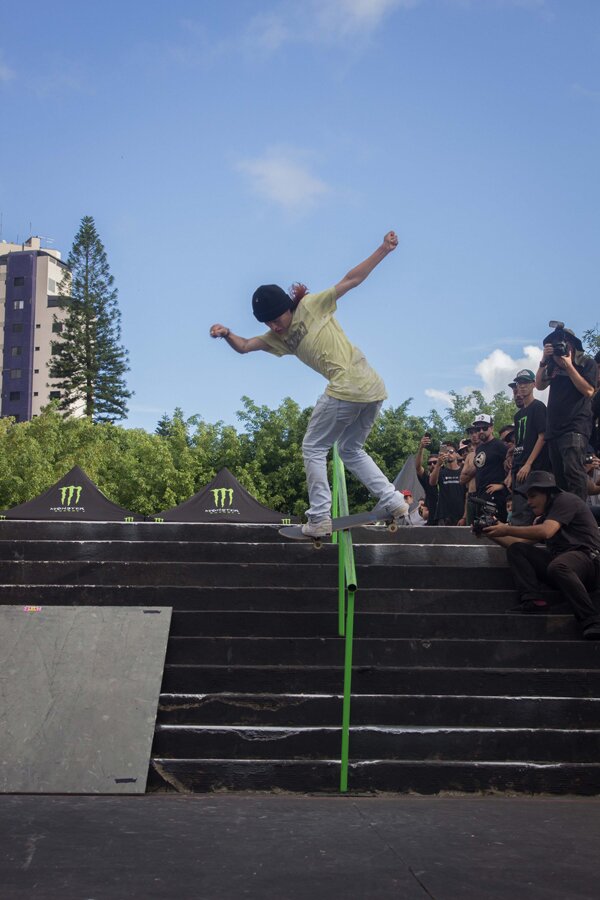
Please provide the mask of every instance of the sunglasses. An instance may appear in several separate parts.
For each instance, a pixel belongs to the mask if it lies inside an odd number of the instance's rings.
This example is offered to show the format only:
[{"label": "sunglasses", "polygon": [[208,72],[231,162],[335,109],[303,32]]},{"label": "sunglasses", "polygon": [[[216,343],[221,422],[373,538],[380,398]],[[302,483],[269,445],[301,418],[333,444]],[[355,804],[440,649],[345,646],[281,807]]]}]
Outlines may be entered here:
[{"label": "sunglasses", "polygon": [[482,425],[484,426],[474,426],[472,430],[474,431],[472,432],[485,432],[489,430],[490,430],[491,426],[487,425]]}]

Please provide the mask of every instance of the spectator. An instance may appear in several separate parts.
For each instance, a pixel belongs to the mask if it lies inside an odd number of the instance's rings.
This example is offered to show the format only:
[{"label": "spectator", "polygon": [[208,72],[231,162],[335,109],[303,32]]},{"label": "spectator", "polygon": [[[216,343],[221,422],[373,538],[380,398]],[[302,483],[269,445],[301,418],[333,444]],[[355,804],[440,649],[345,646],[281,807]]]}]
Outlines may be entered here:
[{"label": "spectator", "polygon": [[412,508],[414,500],[411,490],[402,490],[401,492],[406,502],[411,508],[407,517],[410,525],[415,526],[422,526],[426,525],[426,521],[421,512],[423,504],[423,500],[419,501],[418,505]]},{"label": "spectator", "polygon": [[458,525],[472,525],[475,514],[475,507],[468,501],[476,496],[476,481],[475,477],[476,473],[475,458],[477,448],[479,441],[479,433],[473,426],[469,426],[466,430],[469,437],[468,439],[470,447],[465,457],[459,480],[461,484],[465,486],[466,490],[465,507],[463,518],[459,521]]},{"label": "spectator", "polygon": [[505,485],[510,492],[511,488],[511,480],[510,475],[514,450],[514,424],[502,426],[499,430],[499,439],[503,441],[506,445],[507,451],[504,463],[504,470],[506,474],[504,482]]},{"label": "spectator", "polygon": [[503,523],[506,519],[506,499],[509,494],[504,482],[506,475],[504,471],[504,463],[507,451],[507,444],[493,436],[493,419],[489,415],[479,414],[471,425],[479,434],[479,440],[474,462],[475,466],[476,493],[478,498],[494,502],[496,506],[498,519]]},{"label": "spectator", "polygon": [[415,459],[415,466],[418,479],[425,492],[425,505],[427,506],[429,513],[427,521],[427,525],[433,525],[437,524],[437,514],[438,488],[430,486],[429,477],[430,473],[437,462],[438,454],[430,452],[427,463],[428,471],[426,474],[423,465],[423,454],[425,449],[431,447],[431,435],[427,433],[420,439],[419,446]]},{"label": "spectator", "polygon": [[546,423],[546,408],[543,402],[534,398],[535,376],[531,370],[525,369],[519,371],[515,377],[515,381],[523,406],[515,415],[515,448],[512,461],[511,486],[513,493],[513,511],[511,525],[530,525],[533,520],[533,515],[524,495],[516,490],[523,484],[531,472],[541,470],[550,471],[550,461],[545,441]]},{"label": "spectator", "polygon": [[597,522],[600,524],[600,459],[595,455],[590,453],[585,460],[587,478],[588,494],[587,502]]},{"label": "spectator", "polygon": [[[600,532],[588,505],[575,494],[558,489],[553,473],[540,470],[532,472],[519,489],[525,492],[535,518],[534,524],[527,526],[500,524],[485,529],[483,534],[506,548],[508,564],[512,572],[519,597],[519,610],[526,613],[546,612],[549,607],[548,586],[556,588],[571,605],[573,612],[583,629],[583,636],[587,639],[600,640],[600,615],[590,595],[600,585]],[[536,546],[544,541],[545,547]]]},{"label": "spectator", "polygon": [[518,394],[517,389],[517,384],[515,380],[507,385],[511,388],[513,395],[513,399],[515,404],[518,409],[520,409],[524,406],[522,399]]},{"label": "spectator", "polygon": [[466,488],[460,482],[460,467],[457,460],[457,446],[451,442],[444,442],[441,447],[436,465],[432,469],[429,476],[429,482],[432,487],[438,486],[437,525],[456,526],[463,517],[464,511]]},{"label": "spectator", "polygon": [[551,323],[556,329],[545,337],[543,353],[536,376],[536,386],[540,391],[550,387],[548,399],[546,437],[552,469],[559,487],[575,494],[585,501],[587,496],[587,481],[584,463],[585,454],[592,430],[591,400],[597,384],[597,366],[594,359],[584,354],[582,343],[570,329],[566,329],[562,323]]},{"label": "spectator", "polygon": [[[591,400],[592,418],[593,426],[591,440],[590,441],[596,455],[600,454],[600,388],[597,387],[594,395]],[[597,365],[600,366],[600,351],[595,355],[594,359]]]}]

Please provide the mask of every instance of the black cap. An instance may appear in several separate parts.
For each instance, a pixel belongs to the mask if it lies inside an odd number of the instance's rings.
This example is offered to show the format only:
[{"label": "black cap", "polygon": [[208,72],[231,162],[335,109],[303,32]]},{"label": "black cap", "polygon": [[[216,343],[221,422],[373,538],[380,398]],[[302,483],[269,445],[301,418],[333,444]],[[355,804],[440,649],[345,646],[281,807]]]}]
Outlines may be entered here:
[{"label": "black cap", "polygon": [[282,288],[277,285],[262,285],[257,288],[252,297],[252,306],[254,315],[258,321],[264,323],[272,321],[276,319],[288,310],[292,309],[292,301],[290,297]]},{"label": "black cap", "polygon": [[532,471],[525,481],[515,491],[521,494],[526,495],[528,491],[534,488],[540,488],[557,492],[563,492],[556,484],[555,476],[551,473],[543,470]]}]

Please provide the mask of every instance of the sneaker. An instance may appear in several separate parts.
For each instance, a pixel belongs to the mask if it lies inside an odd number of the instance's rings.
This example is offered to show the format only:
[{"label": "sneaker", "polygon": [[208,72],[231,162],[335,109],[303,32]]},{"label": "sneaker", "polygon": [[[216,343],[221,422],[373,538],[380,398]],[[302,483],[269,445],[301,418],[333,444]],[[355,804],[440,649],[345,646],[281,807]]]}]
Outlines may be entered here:
[{"label": "sneaker", "polygon": [[315,538],[330,536],[332,532],[332,519],[329,517],[315,522],[309,522],[302,525],[302,533],[307,536]]},{"label": "sneaker", "polygon": [[583,637],[587,640],[600,640],[600,623],[597,623],[588,625],[583,631]]},{"label": "sneaker", "polygon": [[517,612],[527,614],[547,614],[550,610],[550,606],[546,601],[540,600],[537,601],[529,599],[520,602],[507,610],[510,612]]},{"label": "sneaker", "polygon": [[397,521],[408,517],[410,510],[409,504],[405,501],[403,496],[398,492],[396,492],[396,496],[386,508],[386,514]]}]

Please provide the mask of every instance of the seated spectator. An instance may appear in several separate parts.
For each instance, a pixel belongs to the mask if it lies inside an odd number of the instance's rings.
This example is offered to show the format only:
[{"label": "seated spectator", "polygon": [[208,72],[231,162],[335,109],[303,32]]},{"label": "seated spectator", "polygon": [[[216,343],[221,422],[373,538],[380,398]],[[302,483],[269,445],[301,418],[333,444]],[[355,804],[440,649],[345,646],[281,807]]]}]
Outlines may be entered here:
[{"label": "seated spectator", "polygon": [[524,491],[535,518],[531,526],[518,526],[502,523],[484,529],[484,535],[507,549],[507,561],[512,572],[519,598],[519,611],[527,613],[548,612],[550,599],[548,587],[556,588],[571,605],[574,614],[583,629],[583,636],[587,639],[600,640],[600,615],[591,595],[600,585],[600,531],[588,505],[575,494],[562,491],[551,473],[540,470],[532,472],[519,489]]},{"label": "seated spectator", "polygon": [[418,479],[425,492],[425,504],[429,511],[427,525],[433,525],[437,524],[437,511],[438,490],[437,486],[431,487],[429,480],[429,474],[437,462],[437,453],[430,452],[427,463],[428,471],[426,474],[423,465],[423,454],[425,449],[431,446],[431,436],[426,433],[420,440],[419,447],[415,459],[415,466]]},{"label": "seated spectator", "polygon": [[429,480],[431,486],[438,486],[437,525],[456,526],[463,517],[464,510],[466,487],[460,483],[460,467],[457,461],[457,446],[451,442],[444,442],[440,448],[436,465],[431,470]]},{"label": "seated spectator", "polygon": [[591,401],[597,385],[597,365],[593,358],[584,354],[581,340],[561,323],[551,323],[555,330],[544,338],[544,349],[536,376],[536,386],[540,391],[550,387],[548,399],[546,437],[552,469],[559,487],[578,496],[585,502],[587,495],[587,480],[584,463],[586,449],[592,433],[592,416]]}]

